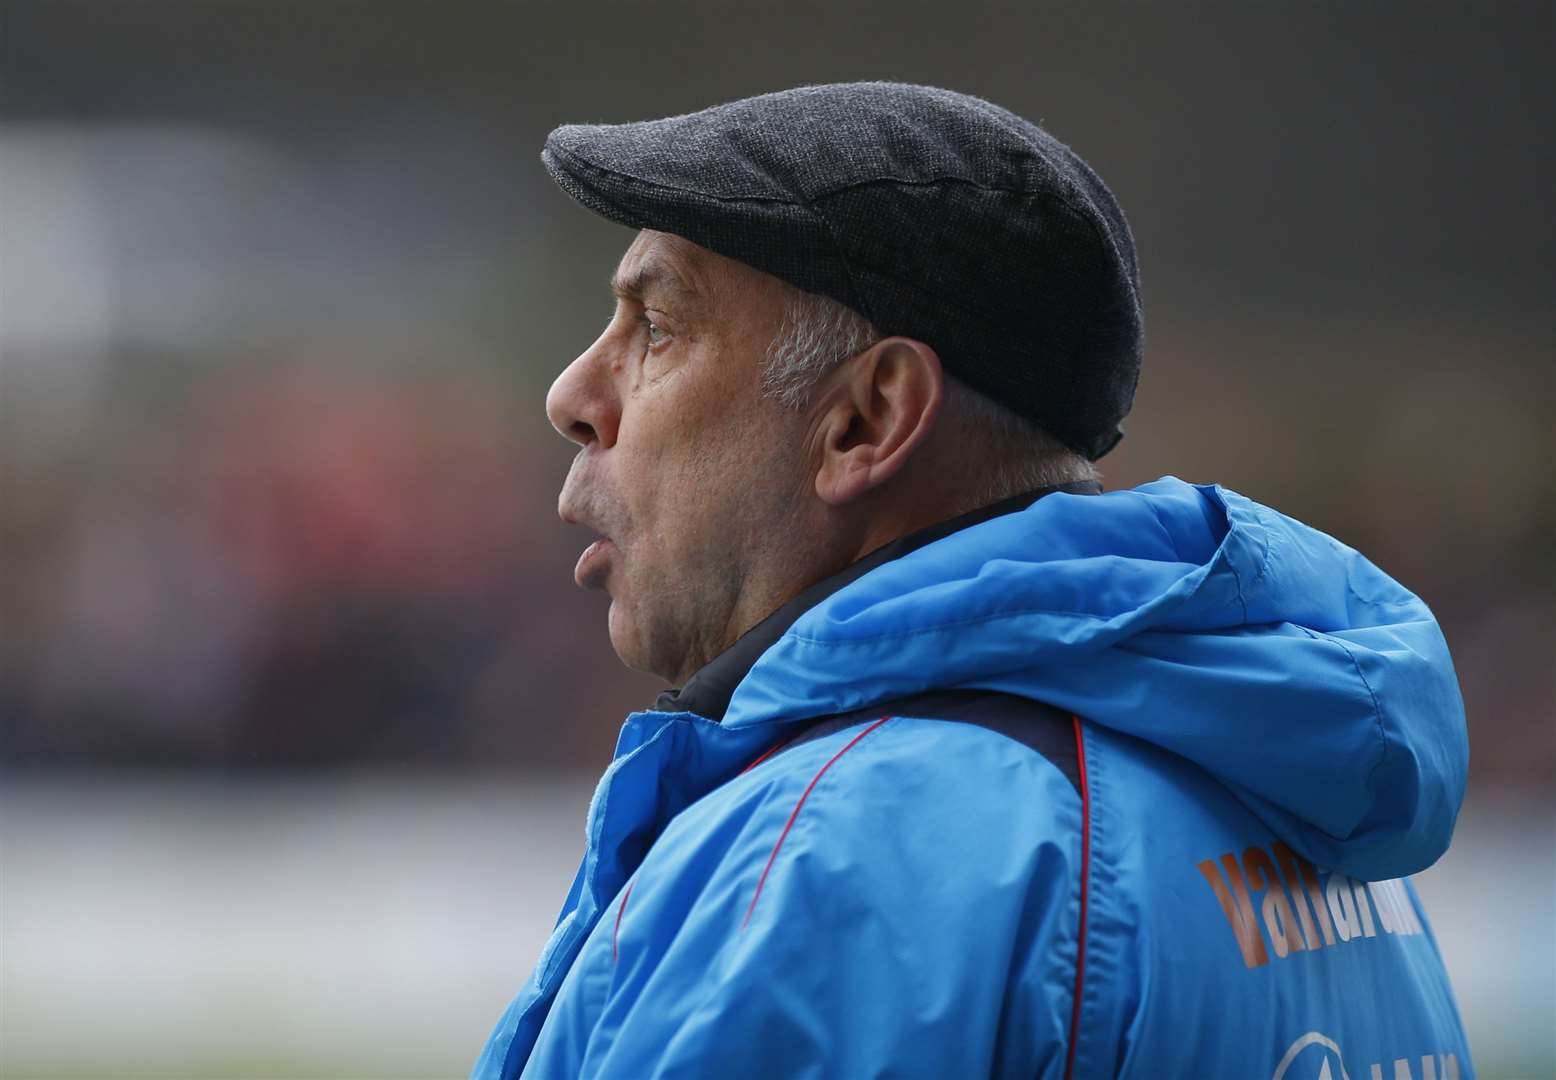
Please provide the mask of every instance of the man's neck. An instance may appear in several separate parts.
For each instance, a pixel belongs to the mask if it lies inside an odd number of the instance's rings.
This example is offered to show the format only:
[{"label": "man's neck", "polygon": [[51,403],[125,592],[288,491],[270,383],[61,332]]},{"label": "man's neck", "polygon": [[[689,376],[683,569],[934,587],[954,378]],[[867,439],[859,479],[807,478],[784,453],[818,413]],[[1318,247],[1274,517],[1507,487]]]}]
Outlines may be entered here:
[{"label": "man's neck", "polygon": [[728,646],[689,676],[679,689],[669,689],[660,695],[654,707],[661,711],[687,711],[720,721],[736,688],[763,652],[782,637],[799,617],[825,599],[881,565],[959,531],[998,516],[1023,510],[1044,496],[1059,491],[1080,494],[1099,494],[1101,484],[1085,482],[1040,488],[895,537],[866,548],[862,556],[776,604],[765,618],[760,618]]},{"label": "man's neck", "polygon": [[[840,515],[826,521],[793,521],[776,533],[777,540],[757,567],[747,571],[739,582],[740,591],[731,606],[731,614],[718,633],[690,648],[683,669],[671,682],[684,686],[697,672],[794,599],[892,543],[958,515],[953,511],[938,513],[923,508],[929,500],[922,501],[917,509],[902,508],[854,507],[856,521],[848,522]],[[804,544],[797,544],[795,537],[811,538]]]}]

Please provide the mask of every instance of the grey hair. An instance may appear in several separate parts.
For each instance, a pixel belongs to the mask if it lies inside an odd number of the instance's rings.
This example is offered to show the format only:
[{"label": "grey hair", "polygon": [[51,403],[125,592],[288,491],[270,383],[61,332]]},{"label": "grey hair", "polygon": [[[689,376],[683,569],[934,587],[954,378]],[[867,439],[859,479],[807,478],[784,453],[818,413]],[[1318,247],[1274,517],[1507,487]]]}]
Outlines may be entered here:
[{"label": "grey hair", "polygon": [[951,425],[954,444],[971,448],[977,456],[975,470],[970,469],[964,510],[974,509],[1040,487],[1101,479],[1094,462],[1054,438],[1038,425],[993,400],[952,376],[947,375],[940,422]]},{"label": "grey hair", "polygon": [[823,376],[841,362],[863,351],[882,337],[869,320],[851,308],[826,296],[789,287],[783,320],[768,349],[762,372],[763,393],[791,409],[801,409],[809,402],[812,391]]},{"label": "grey hair", "polygon": [[[968,447],[977,454],[977,467],[965,496],[966,511],[1039,487],[1098,479],[1097,467],[1083,455],[1059,442],[1041,427],[948,374],[939,422],[952,428],[948,444]],[[806,407],[819,381],[838,365],[884,337],[865,316],[826,296],[790,287],[782,322],[767,350],[761,376],[763,393],[793,411]]]}]

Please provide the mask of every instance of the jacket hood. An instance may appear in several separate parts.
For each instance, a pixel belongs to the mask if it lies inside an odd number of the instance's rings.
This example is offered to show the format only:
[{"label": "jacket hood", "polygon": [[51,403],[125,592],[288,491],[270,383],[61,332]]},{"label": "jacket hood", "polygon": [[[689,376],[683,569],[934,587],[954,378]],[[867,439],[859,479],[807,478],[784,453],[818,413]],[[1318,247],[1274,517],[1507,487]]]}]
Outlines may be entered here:
[{"label": "jacket hood", "polygon": [[734,693],[723,726],[732,729],[859,708],[933,688],[988,688],[1038,699],[1186,758],[1218,778],[1283,841],[1312,861],[1369,881],[1402,876],[1424,869],[1446,850],[1465,787],[1468,751],[1462,702],[1444,638],[1427,605],[1345,544],[1225,489],[1166,478],[1139,488],[1097,496],[1054,494],[1029,507],[967,528],[875,569],[811,608],[759,659]]}]

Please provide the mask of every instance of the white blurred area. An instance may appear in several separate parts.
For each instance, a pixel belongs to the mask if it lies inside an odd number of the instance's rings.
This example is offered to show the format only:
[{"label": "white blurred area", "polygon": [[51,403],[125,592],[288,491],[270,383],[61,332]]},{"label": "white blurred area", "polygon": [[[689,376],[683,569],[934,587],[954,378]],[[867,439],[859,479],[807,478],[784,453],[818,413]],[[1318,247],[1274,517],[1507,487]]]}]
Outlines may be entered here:
[{"label": "white blurred area", "polygon": [[304,350],[369,364],[381,371],[438,355],[455,365],[492,359],[490,337],[471,329],[481,297],[494,291],[519,238],[481,223],[509,220],[516,193],[494,162],[498,140],[476,122],[402,106],[322,150],[285,145],[261,136],[217,127],[155,123],[8,123],[0,128],[0,403],[7,404],[5,446],[17,471],[74,449],[119,408],[110,398],[127,354],[218,370],[255,354],[275,363]]},{"label": "white blurred area", "polygon": [[[0,802],[0,842],[3,846],[3,1076],[26,1077],[451,1077],[463,1075],[544,942],[576,865],[591,782],[587,777],[485,779],[378,772],[321,778],[214,780],[151,775],[12,782]],[[1482,1080],[1553,1076],[1553,862],[1529,853],[1554,854],[1550,806],[1484,802],[1467,808],[1450,854],[1416,880],[1455,981]]]},{"label": "white blurred area", "polygon": [[547,777],[506,779],[374,773],[287,779],[223,779],[151,774],[8,782],[0,803],[0,1071],[4,1077],[237,1077],[378,1078],[463,1076],[540,951],[578,863],[591,779]]},{"label": "white blurred area", "polygon": [[[420,115],[401,108],[323,152],[306,153],[256,137],[218,128],[156,124],[9,124],[0,129],[0,225],[6,248],[0,263],[0,332],[9,366],[19,363],[61,375],[46,353],[81,358],[117,342],[192,348],[320,330],[372,326],[376,334],[415,329],[442,315],[453,322],[468,291],[492,272],[493,251],[510,250],[516,238],[475,228],[470,222],[501,216],[510,197],[489,167],[497,143],[490,133],[443,113]],[[457,204],[441,186],[457,180]],[[450,160],[462,165],[457,177],[446,175]]]}]

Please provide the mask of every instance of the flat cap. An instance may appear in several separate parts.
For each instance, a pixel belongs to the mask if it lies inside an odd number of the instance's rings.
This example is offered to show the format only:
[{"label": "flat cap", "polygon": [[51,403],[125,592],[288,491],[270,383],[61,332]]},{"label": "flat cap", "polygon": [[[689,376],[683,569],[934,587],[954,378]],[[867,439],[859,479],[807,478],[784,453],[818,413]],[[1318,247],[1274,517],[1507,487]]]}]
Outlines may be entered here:
[{"label": "flat cap", "polygon": [[1029,121],[981,99],[943,89],[873,82],[810,86],[744,99],[686,115],[634,123],[561,126],[548,135],[541,158],[558,185],[590,210],[629,227],[668,232],[856,309],[883,333],[917,338],[936,350],[947,370],[972,387],[1030,419],[1065,444],[1095,460],[1116,445],[1137,384],[1143,343],[1139,280],[1132,239],[1120,206],[1095,172],[1070,149]]}]

